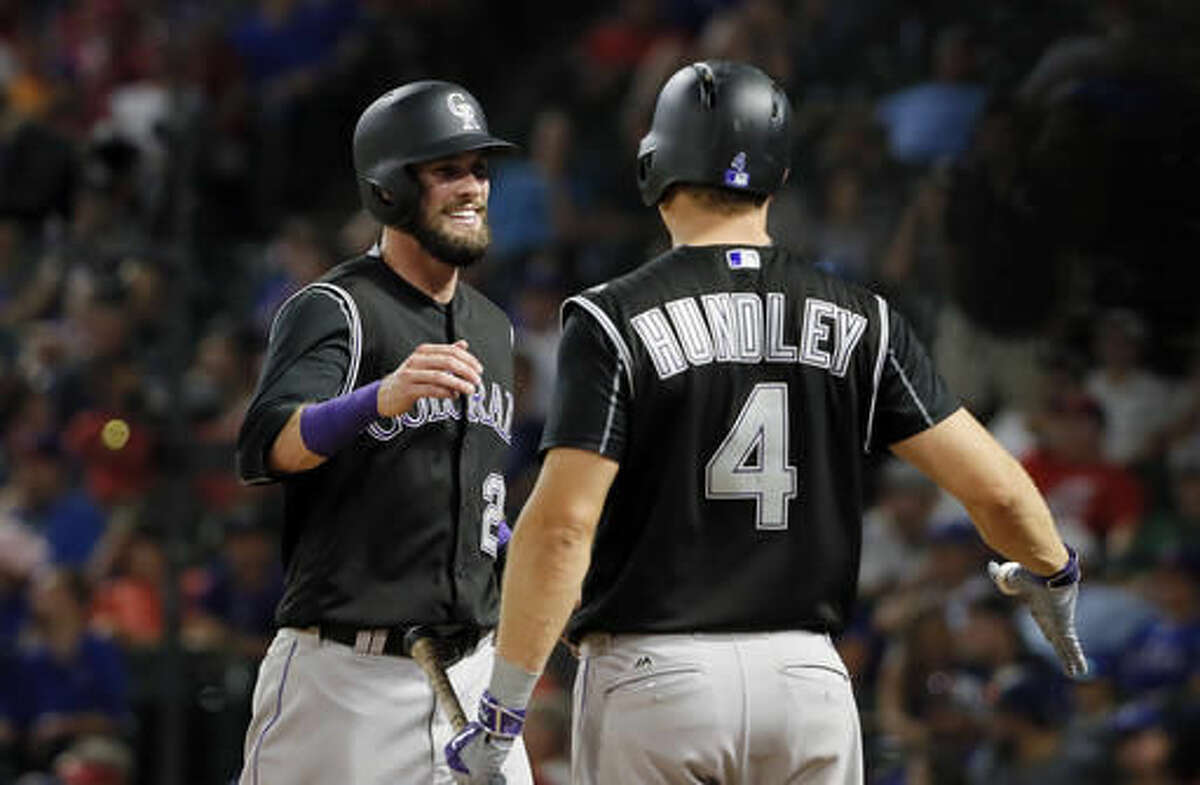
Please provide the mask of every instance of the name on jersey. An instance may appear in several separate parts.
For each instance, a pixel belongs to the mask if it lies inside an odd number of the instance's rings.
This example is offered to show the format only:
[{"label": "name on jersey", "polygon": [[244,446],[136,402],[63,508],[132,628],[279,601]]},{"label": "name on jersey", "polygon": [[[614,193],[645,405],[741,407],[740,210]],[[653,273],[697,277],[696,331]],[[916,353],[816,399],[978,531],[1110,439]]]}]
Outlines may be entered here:
[{"label": "name on jersey", "polygon": [[[460,420],[462,416],[460,399],[420,398],[413,406],[411,410],[403,414],[377,420],[368,427],[367,433],[379,441],[389,441],[404,431],[447,420]],[[483,384],[478,391],[466,398],[466,414],[468,422],[489,427],[507,444],[511,444],[511,433],[514,410],[514,395],[495,382],[489,384]]]},{"label": "name on jersey", "polygon": [[754,292],[719,292],[693,297],[686,297],[653,307],[634,316],[631,323],[651,358],[658,376],[663,380],[693,367],[714,363],[798,363],[827,370],[840,378],[846,374],[853,351],[866,331],[867,319],[863,315],[822,299],[811,297],[805,298],[800,325],[786,323],[787,304],[784,293],[770,292],[763,296]]}]

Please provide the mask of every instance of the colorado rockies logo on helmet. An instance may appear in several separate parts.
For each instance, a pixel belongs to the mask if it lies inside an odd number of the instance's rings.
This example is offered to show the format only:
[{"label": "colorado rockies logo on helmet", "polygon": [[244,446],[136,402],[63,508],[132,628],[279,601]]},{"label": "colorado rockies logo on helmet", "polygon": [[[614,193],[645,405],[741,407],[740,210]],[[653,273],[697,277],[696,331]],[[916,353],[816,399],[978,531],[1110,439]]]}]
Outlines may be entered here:
[{"label": "colorado rockies logo on helmet", "polygon": [[729,167],[725,172],[724,179],[724,183],[729,186],[744,188],[749,185],[749,174],[745,171],[746,167],[746,156],[745,152],[738,152],[732,160]]},{"label": "colorado rockies logo on helmet", "polygon": [[447,95],[446,101],[449,112],[462,121],[462,131],[477,131],[481,130],[475,107],[462,92],[452,92]]}]

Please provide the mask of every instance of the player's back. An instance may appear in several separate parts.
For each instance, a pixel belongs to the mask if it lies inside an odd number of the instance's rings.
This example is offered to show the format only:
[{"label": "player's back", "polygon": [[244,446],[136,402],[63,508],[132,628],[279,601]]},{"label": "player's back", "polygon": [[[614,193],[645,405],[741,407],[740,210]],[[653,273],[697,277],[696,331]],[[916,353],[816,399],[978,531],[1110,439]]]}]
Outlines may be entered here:
[{"label": "player's back", "polygon": [[[601,325],[628,370],[622,386],[628,388],[627,434],[621,465],[596,537],[596,550],[572,632],[674,632],[841,628],[852,600],[859,556],[863,451],[879,440],[876,416],[881,375],[889,349],[889,310],[881,297],[820,272],[792,253],[776,247],[684,246],[662,255],[632,273],[569,301],[564,314],[585,313]],[[907,435],[905,417],[889,417],[883,444]],[[911,419],[931,420],[928,412],[914,393]]]}]

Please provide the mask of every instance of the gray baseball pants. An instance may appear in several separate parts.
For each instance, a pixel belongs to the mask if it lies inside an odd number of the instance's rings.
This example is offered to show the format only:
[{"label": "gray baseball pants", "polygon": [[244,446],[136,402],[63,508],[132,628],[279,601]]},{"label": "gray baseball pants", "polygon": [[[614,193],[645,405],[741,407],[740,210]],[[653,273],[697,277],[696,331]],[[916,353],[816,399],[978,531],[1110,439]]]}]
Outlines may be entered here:
[{"label": "gray baseball pants", "polygon": [[798,631],[745,634],[587,635],[581,647],[582,658],[575,685],[572,781],[575,785],[859,785],[863,782],[862,745],[858,718],[847,670],[826,634]]},{"label": "gray baseball pants", "polygon": [[[260,667],[253,698],[253,716],[247,731],[241,785],[448,785],[454,781],[442,752],[453,734],[418,663],[408,658],[356,652],[351,646],[320,639],[314,631],[284,628],[277,633]],[[471,718],[490,677],[493,646],[490,634],[474,651],[447,670],[467,715]],[[508,785],[531,785],[532,779],[524,747],[518,739],[504,767]]]}]

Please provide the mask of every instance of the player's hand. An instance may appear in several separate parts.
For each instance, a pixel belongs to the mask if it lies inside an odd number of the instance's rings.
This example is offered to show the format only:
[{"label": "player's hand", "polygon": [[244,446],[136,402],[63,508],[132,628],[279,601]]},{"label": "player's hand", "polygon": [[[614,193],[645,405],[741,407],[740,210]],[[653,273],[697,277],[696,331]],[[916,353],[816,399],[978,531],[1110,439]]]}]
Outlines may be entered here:
[{"label": "player's hand", "polygon": [[503,785],[506,781],[501,771],[503,764],[523,726],[525,719],[525,711],[508,708],[500,704],[489,692],[485,691],[480,701],[478,718],[466,726],[446,745],[445,752],[447,763],[454,773],[455,781],[464,785]]},{"label": "player's hand", "polygon": [[1045,637],[1051,644],[1067,674],[1073,677],[1086,675],[1087,665],[1075,627],[1074,616],[1080,578],[1077,554],[1068,548],[1070,556],[1067,566],[1049,578],[1036,575],[1016,562],[997,563],[993,561],[988,564],[989,574],[1002,593],[1018,597],[1028,605],[1033,616]]},{"label": "player's hand", "polygon": [[450,398],[474,393],[482,384],[483,365],[469,351],[465,339],[452,344],[422,344],[395,370],[383,378],[378,392],[377,407],[381,416],[393,416],[408,412],[419,398]]}]

